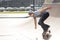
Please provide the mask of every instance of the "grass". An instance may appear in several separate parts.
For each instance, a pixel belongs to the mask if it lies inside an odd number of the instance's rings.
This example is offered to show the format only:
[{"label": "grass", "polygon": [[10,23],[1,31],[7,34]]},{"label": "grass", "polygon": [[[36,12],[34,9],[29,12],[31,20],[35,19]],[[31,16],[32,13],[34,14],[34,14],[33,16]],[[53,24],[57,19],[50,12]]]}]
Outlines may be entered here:
[{"label": "grass", "polygon": [[0,12],[0,14],[27,14],[29,12],[23,11],[17,11],[19,12],[13,11],[7,11],[9,12],[5,11],[7,12]]}]

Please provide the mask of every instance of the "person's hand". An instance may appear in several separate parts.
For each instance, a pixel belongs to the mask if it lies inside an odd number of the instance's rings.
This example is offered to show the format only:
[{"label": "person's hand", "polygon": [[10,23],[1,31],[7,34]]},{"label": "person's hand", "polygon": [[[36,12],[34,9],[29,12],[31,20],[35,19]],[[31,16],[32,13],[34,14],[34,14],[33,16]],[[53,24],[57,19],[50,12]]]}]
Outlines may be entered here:
[{"label": "person's hand", "polygon": [[34,14],[29,15],[32,17],[34,17]]},{"label": "person's hand", "polygon": [[29,16],[33,17],[35,15],[33,13],[29,13]]}]

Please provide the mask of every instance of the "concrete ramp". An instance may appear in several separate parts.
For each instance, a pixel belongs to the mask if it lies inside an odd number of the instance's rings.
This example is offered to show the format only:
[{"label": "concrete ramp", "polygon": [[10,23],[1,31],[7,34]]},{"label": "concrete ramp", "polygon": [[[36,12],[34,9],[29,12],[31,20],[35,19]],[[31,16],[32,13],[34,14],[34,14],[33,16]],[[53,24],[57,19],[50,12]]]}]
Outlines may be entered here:
[{"label": "concrete ramp", "polygon": [[[45,0],[43,7],[48,6],[52,6],[52,8],[53,9],[49,10],[51,16],[58,17],[60,17],[60,3],[56,1],[58,1],[59,0],[54,1],[56,0]],[[56,2],[57,2],[57,3],[56,4]]]},{"label": "concrete ramp", "polygon": [[[0,18],[0,40],[37,40],[35,39],[39,40],[43,40],[42,35],[43,30],[42,30],[41,26],[37,24],[37,29],[35,31],[33,18],[24,18],[26,19],[20,18]],[[51,34],[52,34],[51,38],[48,40],[59,40],[60,38],[60,18],[53,17],[49,17],[45,22],[46,24],[50,25]],[[39,18],[37,18],[37,23],[39,20]]]},{"label": "concrete ramp", "polygon": [[51,10],[47,10],[49,11],[51,16],[58,17],[60,17],[60,4],[44,4],[43,7],[48,6],[52,6],[52,9]]}]

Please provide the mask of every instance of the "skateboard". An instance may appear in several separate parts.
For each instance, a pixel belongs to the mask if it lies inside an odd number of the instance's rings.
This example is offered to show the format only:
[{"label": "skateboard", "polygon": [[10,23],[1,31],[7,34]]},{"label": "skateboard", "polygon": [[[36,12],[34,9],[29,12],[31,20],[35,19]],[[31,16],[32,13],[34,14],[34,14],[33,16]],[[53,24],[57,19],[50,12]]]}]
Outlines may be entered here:
[{"label": "skateboard", "polygon": [[44,40],[49,40],[49,39],[51,36],[50,32],[51,33],[50,29],[49,31],[45,32],[42,33],[42,35]]}]

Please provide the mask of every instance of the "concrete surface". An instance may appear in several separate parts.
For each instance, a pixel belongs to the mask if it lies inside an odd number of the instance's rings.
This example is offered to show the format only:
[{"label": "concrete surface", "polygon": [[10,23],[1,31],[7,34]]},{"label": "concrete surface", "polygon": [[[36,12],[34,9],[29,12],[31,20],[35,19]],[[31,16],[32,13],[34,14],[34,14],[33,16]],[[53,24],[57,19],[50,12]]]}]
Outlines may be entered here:
[{"label": "concrete surface", "polygon": [[[60,3],[59,2],[55,3],[52,2],[55,0],[45,0],[44,5],[43,3],[43,7],[50,6],[52,6],[52,9],[51,10],[47,10],[50,11],[50,15],[56,17],[60,17]],[[56,1],[57,1],[58,0],[56,0]]]},{"label": "concrete surface", "polygon": [[[34,25],[33,21],[34,23],[33,18],[29,17],[31,18],[0,18],[0,40],[34,40],[38,39],[39,40],[43,40],[42,35],[41,35],[43,31],[41,27],[37,24],[37,29],[35,30]],[[45,22],[45,23],[50,25],[50,28],[52,36],[50,39],[51,40],[60,40],[60,18],[55,17],[51,17],[51,15]],[[37,23],[38,21],[39,17],[38,19],[37,17]]]},{"label": "concrete surface", "polygon": [[[29,17],[31,18],[0,18],[0,40],[43,40],[42,35],[43,29],[42,31],[41,25],[40,27],[37,23],[37,28],[35,31],[33,18]],[[50,28],[52,36],[49,40],[60,40],[60,5],[58,4],[59,5],[52,4],[53,8],[54,7],[52,10],[48,10],[50,11],[50,16],[45,22],[45,23],[50,25]],[[6,16],[4,17],[8,16],[9,17],[20,17],[20,14],[19,16],[13,15],[15,16],[12,16],[13,14],[9,16],[9,14],[5,15],[6,14],[2,15],[0,13],[0,17]],[[37,22],[38,22],[39,17],[38,19],[37,17]],[[49,4],[45,5],[48,6],[48,5]]]},{"label": "concrete surface", "polygon": [[51,4],[53,3],[47,4],[49,3],[45,4],[44,3],[43,7],[51,6],[53,8],[49,10],[48,10],[51,16],[56,17],[60,17],[60,4],[56,3],[58,4]]}]

